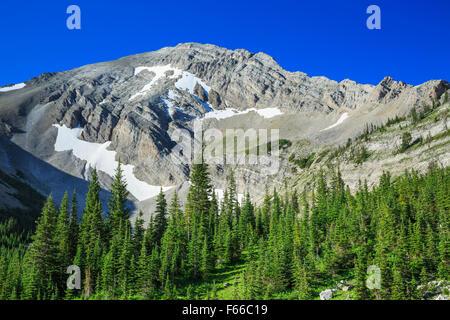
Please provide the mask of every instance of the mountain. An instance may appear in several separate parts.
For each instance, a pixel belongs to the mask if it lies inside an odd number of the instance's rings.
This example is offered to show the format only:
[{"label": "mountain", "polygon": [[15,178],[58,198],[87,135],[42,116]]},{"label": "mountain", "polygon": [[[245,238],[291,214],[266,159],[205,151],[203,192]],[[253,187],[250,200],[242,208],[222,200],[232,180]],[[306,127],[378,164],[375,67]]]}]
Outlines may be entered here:
[{"label": "mountain", "polygon": [[[212,45],[186,43],[152,52],[127,57],[114,61],[89,65],[69,71],[43,74],[24,83],[0,88],[0,189],[2,193],[0,208],[24,207],[16,197],[20,187],[8,181],[12,179],[25,183],[44,195],[52,192],[56,201],[60,200],[67,186],[77,190],[80,199],[84,199],[93,166],[98,168],[103,198],[106,206],[113,174],[119,160],[123,165],[133,211],[141,208],[148,216],[154,206],[154,198],[162,187],[166,193],[185,193],[189,185],[190,162],[182,162],[176,153],[177,134],[181,131],[192,137],[196,120],[202,120],[203,129],[279,129],[282,146],[280,170],[271,176],[252,167],[240,166],[235,167],[239,193],[249,191],[256,199],[263,194],[266,186],[281,185],[287,181],[294,185],[307,184],[308,176],[325,166],[331,167],[342,166],[344,181],[354,185],[361,179],[375,181],[388,166],[400,171],[407,167],[425,167],[433,158],[446,166],[449,160],[448,135],[441,135],[434,158],[422,156],[431,152],[425,147],[415,146],[415,155],[400,163],[403,155],[396,153],[404,128],[399,120],[390,133],[379,132],[379,142],[360,140],[369,128],[380,127],[391,119],[404,117],[404,126],[413,109],[428,115],[427,110],[435,111],[434,118],[413,130],[414,139],[429,133],[431,137],[447,132],[448,96],[449,84],[443,80],[432,80],[415,87],[386,77],[377,85],[359,84],[348,79],[338,82],[322,77],[311,77],[301,72],[289,72],[281,68],[273,58],[263,53],[252,53],[242,49],[232,51]],[[218,193],[223,189],[226,166],[213,165],[212,178]],[[348,163],[342,157],[365,147],[369,154],[362,163]],[[336,147],[341,153],[330,159]],[[352,146],[349,139],[357,144]]]}]

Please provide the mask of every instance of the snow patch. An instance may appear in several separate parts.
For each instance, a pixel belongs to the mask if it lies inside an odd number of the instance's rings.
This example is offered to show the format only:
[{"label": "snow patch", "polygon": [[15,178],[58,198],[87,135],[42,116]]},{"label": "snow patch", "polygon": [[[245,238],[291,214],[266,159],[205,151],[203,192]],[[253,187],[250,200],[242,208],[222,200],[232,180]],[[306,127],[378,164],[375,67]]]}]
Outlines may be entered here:
[{"label": "snow patch", "polygon": [[349,116],[349,115],[347,112],[341,115],[341,116],[336,123],[326,128],[321,130],[321,131],[325,131],[333,128],[343,123]]},{"label": "snow patch", "polygon": [[[83,129],[81,126],[73,129],[67,128],[65,125],[61,126],[56,124],[52,125],[58,129],[58,133],[55,145],[55,151],[59,152],[72,150],[74,156],[82,160],[87,161],[87,166],[104,172],[113,177],[116,169],[119,161],[115,161],[116,152],[107,149],[111,143],[110,141],[103,144],[87,142],[79,139]],[[159,194],[161,188],[165,191],[169,190],[174,187],[153,186],[136,178],[133,172],[134,166],[121,164],[123,175],[127,183],[127,189],[137,200],[142,201],[155,196]]]},{"label": "snow patch", "polygon": [[176,81],[175,87],[181,90],[187,90],[190,94],[194,95],[194,89],[197,82],[208,92],[210,91],[210,87],[202,80],[194,75],[192,73],[175,68],[170,65],[165,65],[163,66],[158,66],[148,67],[142,66],[135,68],[134,76],[138,75],[142,71],[146,70],[155,74],[151,82],[146,85],[137,93],[130,97],[130,100],[132,100],[139,96],[143,95],[150,91],[153,85],[158,81],[163,78],[167,77],[167,71],[173,71],[172,75],[168,76],[169,79],[181,78]]},{"label": "snow patch", "polygon": [[249,110],[257,112],[260,116],[261,116],[265,118],[272,118],[283,114],[280,109],[276,108],[271,108],[259,109],[257,110],[253,108]]},{"label": "snow patch", "polygon": [[21,83],[17,84],[7,87],[0,88],[0,92],[5,92],[21,89],[25,87],[27,85],[24,83]]},{"label": "snow patch", "polygon": [[205,119],[214,118],[220,120],[228,118],[235,116],[242,115],[246,114],[250,112],[255,112],[259,115],[267,119],[275,117],[283,114],[279,108],[271,108],[259,109],[251,108],[244,111],[239,111],[235,109],[231,108],[228,108],[224,110],[215,110],[205,114],[204,117]]},{"label": "snow patch", "polygon": [[211,88],[204,82],[193,74],[185,71],[182,72],[182,77],[175,83],[175,87],[181,90],[187,90],[192,95],[194,95],[194,89],[197,82],[198,82],[208,94]]},{"label": "snow patch", "polygon": [[176,93],[174,91],[170,90],[168,92],[168,98],[174,100],[178,97]]},{"label": "snow patch", "polygon": [[147,67],[143,66],[139,67],[136,68],[134,73],[135,77],[137,75],[141,72],[145,70],[150,71],[148,72],[153,72],[155,75],[151,81],[146,85],[137,93],[130,97],[130,101],[134,99],[139,96],[143,95],[150,91],[152,87],[156,82],[165,77],[166,77],[166,73],[169,71],[173,71],[173,74],[168,77],[171,79],[176,78],[180,76],[182,73],[181,69],[173,68],[169,65],[164,65],[166,66],[159,66]]},{"label": "snow patch", "polygon": [[[179,78],[174,85],[179,90],[187,91],[196,98],[199,103],[203,105],[208,112],[203,116],[206,119],[214,118],[219,120],[229,118],[238,115],[246,114],[253,111],[262,117],[267,119],[284,114],[279,108],[269,108],[261,109],[251,108],[244,111],[239,111],[232,108],[228,108],[224,110],[214,110],[209,102],[202,102],[194,93],[194,88],[197,83],[209,94],[211,87],[207,85],[204,81],[193,74],[192,73],[175,68],[170,65],[165,65],[163,66],[158,66],[148,67],[142,66],[135,68],[134,75],[137,75],[143,71],[146,70],[155,74],[151,81],[146,85],[137,93],[132,96],[130,100],[134,99],[149,92],[154,84],[161,79],[167,77],[171,79]],[[176,110],[184,112],[175,106],[177,95],[173,90],[169,90],[167,98],[161,100],[167,105],[169,116],[172,116]],[[167,76],[167,71],[172,71],[171,75]]]},{"label": "snow patch", "polygon": [[234,109],[230,108],[228,108],[224,110],[216,110],[209,112],[204,115],[204,119],[209,119],[214,118],[219,120],[229,118],[240,114],[239,112]]}]

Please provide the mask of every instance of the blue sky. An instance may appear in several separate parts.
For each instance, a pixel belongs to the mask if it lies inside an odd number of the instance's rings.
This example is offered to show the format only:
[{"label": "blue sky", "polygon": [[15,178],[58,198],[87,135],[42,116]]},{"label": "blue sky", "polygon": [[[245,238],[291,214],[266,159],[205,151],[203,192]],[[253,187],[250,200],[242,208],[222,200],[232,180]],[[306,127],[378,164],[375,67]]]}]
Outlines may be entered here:
[{"label": "blue sky", "polygon": [[[337,81],[349,78],[358,82],[376,84],[386,75],[405,82],[416,85],[431,79],[444,79],[450,81],[450,17],[450,0],[409,1],[399,0],[382,1],[378,0],[332,1],[319,0],[305,1],[289,1],[285,0],[269,1],[224,0],[220,1],[160,1],[138,0],[116,1],[86,0],[42,0],[38,1],[2,0],[0,6],[1,49],[0,54],[0,85],[22,82],[42,73],[66,70],[92,63],[118,59],[123,56],[155,50],[165,46],[173,46],[181,42],[211,43],[231,49],[244,48],[252,52],[264,52],[272,56],[284,68],[290,71],[302,71],[311,76],[322,75]],[[82,30],[73,31],[66,28],[66,7],[76,3],[81,9]],[[366,8],[373,3],[381,8],[381,30],[369,30],[366,26]]]}]

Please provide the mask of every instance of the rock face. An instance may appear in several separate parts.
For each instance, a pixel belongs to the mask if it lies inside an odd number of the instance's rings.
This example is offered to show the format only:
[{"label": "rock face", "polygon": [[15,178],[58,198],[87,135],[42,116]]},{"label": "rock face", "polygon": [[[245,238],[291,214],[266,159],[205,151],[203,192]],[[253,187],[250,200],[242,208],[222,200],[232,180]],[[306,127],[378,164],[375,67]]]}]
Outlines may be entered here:
[{"label": "rock face", "polygon": [[207,102],[208,100],[208,96],[204,88],[203,88],[197,81],[194,88],[194,94],[203,102]]},{"label": "rock face", "polygon": [[223,110],[225,107],[219,94],[213,89],[211,89],[209,93],[209,101],[212,106],[216,109],[219,110]]},{"label": "rock face", "polygon": [[[83,179],[89,178],[89,167],[67,151],[64,157],[54,149],[57,134],[56,123],[71,128],[82,127],[79,139],[92,143],[101,144],[109,143],[108,150],[116,152],[115,158],[124,164],[133,166],[133,174],[139,179],[149,184],[159,186],[179,186],[188,179],[190,164],[174,160],[174,150],[178,142],[174,134],[178,129],[187,130],[186,135],[192,135],[194,119],[203,119],[208,112],[229,109],[244,111],[254,107],[253,112],[223,120],[213,118],[204,122],[205,127],[229,128],[285,128],[281,135],[293,140],[308,139],[317,143],[339,143],[357,134],[367,123],[385,121],[389,117],[408,112],[412,108],[430,105],[448,89],[448,83],[441,80],[430,81],[418,86],[412,86],[386,77],[377,86],[358,84],[350,80],[338,82],[322,77],[309,77],[303,72],[289,72],[281,68],[273,58],[263,53],[252,53],[242,49],[232,51],[212,45],[186,43],[152,52],[126,57],[115,61],[95,64],[68,71],[43,74],[26,82],[24,88],[0,93],[0,135],[33,156],[38,161],[49,163],[66,174]],[[237,173],[238,185],[255,186],[254,192],[263,192],[267,177],[258,172],[244,168]],[[360,117],[341,131],[320,131],[325,127],[333,124],[343,112]],[[217,187],[223,187],[223,166],[213,166],[212,178]],[[283,115],[268,118],[254,112],[268,108],[278,108]],[[102,182],[107,190],[110,179],[105,177]],[[285,172],[283,168],[280,172],[280,182]],[[372,114],[379,111],[374,120]]]}]

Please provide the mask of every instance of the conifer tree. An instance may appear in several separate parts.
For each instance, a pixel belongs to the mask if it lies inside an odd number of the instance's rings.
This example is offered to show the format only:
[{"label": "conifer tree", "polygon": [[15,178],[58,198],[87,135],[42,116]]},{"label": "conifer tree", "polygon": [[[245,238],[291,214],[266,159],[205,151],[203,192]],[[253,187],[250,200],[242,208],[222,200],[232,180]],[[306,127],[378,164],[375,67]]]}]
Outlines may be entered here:
[{"label": "conifer tree", "polygon": [[64,279],[66,274],[67,267],[71,265],[72,260],[71,256],[70,239],[70,226],[69,203],[69,197],[66,191],[62,200],[57,220],[56,231],[55,237],[56,237],[57,252],[58,276],[58,285],[60,292],[64,292],[65,288],[65,283]]},{"label": "conifer tree", "polygon": [[35,295],[37,289],[45,297],[49,297],[54,289],[55,290],[57,282],[57,275],[59,270],[57,257],[58,253],[58,245],[56,240],[55,233],[57,222],[57,214],[58,210],[53,202],[53,198],[50,194],[45,204],[40,217],[37,222],[36,231],[32,238],[33,242],[30,249],[30,254],[32,273],[29,275],[37,278],[35,279],[29,279],[30,287],[27,295],[33,299],[37,298]]},{"label": "conifer tree", "polygon": [[79,230],[77,229],[79,228],[78,223],[78,205],[76,193],[76,190],[74,190],[71,203],[71,210],[69,228],[69,240],[70,256],[71,258],[75,257],[77,249],[78,239]]},{"label": "conifer tree", "polygon": [[85,297],[88,298],[94,289],[99,274],[101,270],[101,261],[102,251],[105,245],[105,240],[106,236],[101,203],[99,198],[100,188],[96,169],[94,168],[88,192],[86,198],[86,204],[80,226],[80,231],[79,244],[82,255],[81,260],[83,269],[85,270],[85,284],[84,282]]},{"label": "conifer tree", "polygon": [[181,263],[186,250],[185,248],[186,240],[184,226],[184,220],[178,199],[177,193],[175,193],[172,199],[169,210],[170,217],[167,229],[161,241],[161,257],[160,282],[164,281],[168,276],[171,282],[176,274],[180,273]]},{"label": "conifer tree", "polygon": [[149,259],[147,249],[143,238],[143,242],[141,246],[141,249],[137,263],[136,269],[137,285],[138,290],[142,293],[145,298],[150,296],[149,290],[150,286],[150,280],[148,268]]},{"label": "conifer tree", "polygon": [[120,160],[119,160],[111,188],[111,197],[108,204],[109,206],[109,220],[108,226],[112,237],[116,231],[118,231],[121,224],[125,226],[124,222],[129,220],[129,210],[126,206],[127,200],[129,193],[127,190],[127,184],[123,177],[123,173]]},{"label": "conifer tree", "polygon": [[132,238],[133,248],[133,254],[138,258],[141,251],[141,247],[144,239],[145,230],[144,226],[143,213],[142,211],[139,211],[138,217],[136,219],[134,226],[134,230]]},{"label": "conifer tree", "polygon": [[111,248],[105,255],[103,259],[102,274],[101,272],[102,277],[102,281],[101,285],[105,299],[114,299],[115,297],[116,284],[115,275],[114,251],[112,248]]},{"label": "conifer tree", "polygon": [[309,300],[311,297],[311,290],[306,270],[302,263],[300,259],[296,258],[295,261],[294,266],[295,268],[293,273],[294,277],[295,289],[296,287],[297,293],[297,298],[300,300]]},{"label": "conifer tree", "polygon": [[355,278],[355,288],[356,298],[359,300],[364,300],[368,298],[368,294],[366,284],[366,254],[363,246],[358,251],[354,270]]},{"label": "conifer tree", "polygon": [[156,202],[156,209],[154,221],[155,242],[159,245],[160,245],[163,235],[167,227],[167,204],[164,193],[163,192],[161,187],[160,193],[158,195]]}]

